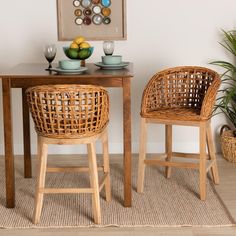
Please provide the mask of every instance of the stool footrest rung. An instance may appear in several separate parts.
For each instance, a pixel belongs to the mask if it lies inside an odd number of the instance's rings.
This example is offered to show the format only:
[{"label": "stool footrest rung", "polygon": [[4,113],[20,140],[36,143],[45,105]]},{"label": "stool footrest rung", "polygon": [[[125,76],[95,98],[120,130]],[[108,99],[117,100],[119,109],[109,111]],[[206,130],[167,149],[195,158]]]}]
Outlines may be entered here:
[{"label": "stool footrest rung", "polygon": [[39,193],[53,194],[64,193],[92,193],[95,191],[91,188],[41,188],[40,190],[39,188]]},{"label": "stool footrest rung", "polygon": [[[186,153],[176,152],[172,152],[172,156],[174,157],[189,158],[198,159],[200,158],[200,154],[198,153]],[[206,155],[206,159],[209,159],[209,155]]]},{"label": "stool footrest rung", "polygon": [[[46,173],[47,172],[52,172],[50,173],[59,172],[70,172],[68,173],[77,172],[89,172],[89,168],[85,166],[77,167],[74,166],[68,167],[69,166],[65,167],[59,166],[61,167],[47,167]],[[99,166],[98,169],[98,171],[103,171],[103,166]]]},{"label": "stool footrest rung", "polygon": [[191,169],[197,169],[199,168],[199,164],[195,163],[181,162],[173,162],[169,161],[153,160],[144,160],[144,163],[148,165],[155,165],[164,166],[177,167]]}]

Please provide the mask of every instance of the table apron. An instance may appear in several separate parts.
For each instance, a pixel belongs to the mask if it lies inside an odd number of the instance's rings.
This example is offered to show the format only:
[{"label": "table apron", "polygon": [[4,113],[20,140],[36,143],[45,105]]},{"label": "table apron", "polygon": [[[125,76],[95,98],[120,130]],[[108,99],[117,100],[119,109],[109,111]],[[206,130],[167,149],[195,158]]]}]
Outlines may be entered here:
[{"label": "table apron", "polygon": [[54,78],[48,78],[32,77],[28,77],[26,78],[22,78],[22,80],[19,78],[10,78],[11,89],[12,88],[26,88],[39,85],[56,84],[90,84],[97,85],[105,87],[123,87],[123,78],[101,78],[95,77],[97,78],[92,77],[86,78],[81,77],[81,78]]}]

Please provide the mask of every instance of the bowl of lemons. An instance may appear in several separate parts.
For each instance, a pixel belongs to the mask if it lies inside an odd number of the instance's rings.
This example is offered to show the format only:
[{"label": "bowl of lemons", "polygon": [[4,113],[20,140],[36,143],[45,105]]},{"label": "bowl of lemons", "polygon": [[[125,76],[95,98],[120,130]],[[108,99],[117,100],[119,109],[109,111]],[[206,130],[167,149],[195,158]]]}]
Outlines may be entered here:
[{"label": "bowl of lemons", "polygon": [[95,47],[91,47],[91,45],[87,42],[86,42],[84,37],[80,36],[79,36],[75,38],[70,45],[71,46],[67,46],[63,47],[63,50],[66,56],[71,59],[83,60],[87,59],[92,55],[94,48]]}]

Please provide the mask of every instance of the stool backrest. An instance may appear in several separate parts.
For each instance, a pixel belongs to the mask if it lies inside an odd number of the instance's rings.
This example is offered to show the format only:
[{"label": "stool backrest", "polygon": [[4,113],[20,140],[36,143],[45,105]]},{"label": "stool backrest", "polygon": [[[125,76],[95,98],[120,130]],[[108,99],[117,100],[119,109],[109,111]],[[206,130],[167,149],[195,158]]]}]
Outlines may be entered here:
[{"label": "stool backrest", "polygon": [[143,114],[154,111],[158,110],[158,108],[191,108],[201,110],[204,99],[207,92],[211,86],[214,87],[209,95],[213,97],[207,100],[212,101],[203,105],[209,106],[208,113],[204,115],[208,116],[211,112],[214,104],[217,91],[220,85],[220,79],[218,73],[212,70],[202,67],[184,66],[182,67],[178,67],[172,68],[159,72],[153,76],[146,86],[143,93],[141,109],[141,114]]},{"label": "stool backrest", "polygon": [[54,138],[75,138],[88,137],[99,133],[107,126],[109,119],[109,101],[108,92],[102,87],[91,85],[72,85],[47,85],[32,87],[26,90],[28,104],[35,126],[36,131],[39,135]]}]

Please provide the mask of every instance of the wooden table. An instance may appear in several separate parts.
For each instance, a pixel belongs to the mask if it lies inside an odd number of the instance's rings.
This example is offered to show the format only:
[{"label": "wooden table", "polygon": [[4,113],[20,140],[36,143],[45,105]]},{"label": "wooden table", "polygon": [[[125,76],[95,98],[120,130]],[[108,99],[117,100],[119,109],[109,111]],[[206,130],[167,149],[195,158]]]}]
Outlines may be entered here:
[{"label": "wooden table", "polygon": [[91,64],[86,64],[87,70],[84,74],[78,75],[59,75],[53,72],[49,72],[44,69],[48,66],[45,64],[20,64],[8,71],[0,75],[2,82],[3,108],[4,122],[5,159],[6,185],[6,204],[7,208],[15,208],[15,193],[14,160],[13,144],[12,107],[11,88],[22,88],[23,122],[24,159],[24,176],[30,179],[32,175],[31,168],[30,129],[29,118],[29,111],[26,100],[25,91],[28,88],[36,85],[55,84],[89,84],[100,85],[106,87],[118,87],[123,89],[123,126],[124,166],[124,207],[131,207],[131,94],[130,90],[131,80],[133,76],[132,63],[126,68],[121,70],[102,70]]}]

